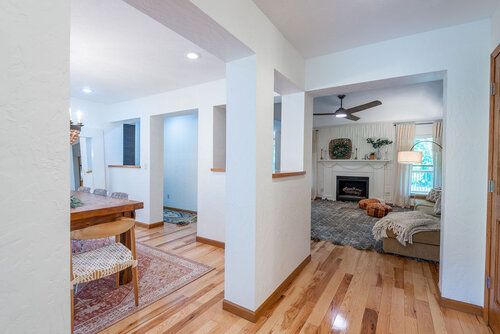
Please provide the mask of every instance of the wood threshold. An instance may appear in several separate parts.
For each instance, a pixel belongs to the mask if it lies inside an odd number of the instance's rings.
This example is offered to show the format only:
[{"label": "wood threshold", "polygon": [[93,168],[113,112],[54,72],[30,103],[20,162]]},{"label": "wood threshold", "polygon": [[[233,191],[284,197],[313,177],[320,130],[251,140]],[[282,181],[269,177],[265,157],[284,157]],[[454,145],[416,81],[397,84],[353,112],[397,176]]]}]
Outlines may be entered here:
[{"label": "wood threshold", "polygon": [[210,170],[213,172],[221,172],[225,173],[226,171],[226,169],[224,168],[211,168]]},{"label": "wood threshold", "polygon": [[196,242],[198,242],[206,244],[220,248],[225,249],[225,243],[220,241],[215,240],[202,237],[198,236],[196,236]]},{"label": "wood threshold", "polygon": [[164,225],[164,222],[158,222],[150,224],[143,223],[141,222],[137,222],[136,220],[136,226],[139,227],[143,228],[150,229],[162,226]]},{"label": "wood threshold", "polygon": [[278,301],[286,290],[309,262],[311,261],[311,255],[308,255],[292,272],[274,291],[254,312],[246,308],[231,302],[225,299],[223,301],[223,309],[247,320],[251,322],[256,323],[259,318]]},{"label": "wood threshold", "polygon": [[132,168],[139,169],[142,167],[139,165],[108,165],[108,168]]},{"label": "wood threshold", "polygon": [[165,209],[168,209],[173,211],[177,211],[184,212],[192,214],[197,214],[197,211],[190,210],[177,208],[173,207],[164,206]]},{"label": "wood threshold", "polygon": [[272,178],[281,178],[297,176],[305,175],[306,173],[306,171],[296,171],[294,172],[277,172],[272,174]]}]

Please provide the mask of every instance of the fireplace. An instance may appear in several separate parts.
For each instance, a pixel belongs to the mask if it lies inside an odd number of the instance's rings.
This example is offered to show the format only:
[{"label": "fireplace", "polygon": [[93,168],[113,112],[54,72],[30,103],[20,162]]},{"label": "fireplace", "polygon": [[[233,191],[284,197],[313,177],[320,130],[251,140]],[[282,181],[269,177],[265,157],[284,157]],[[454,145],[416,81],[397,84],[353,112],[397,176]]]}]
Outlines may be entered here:
[{"label": "fireplace", "polygon": [[338,176],[337,175],[336,184],[336,201],[358,201],[369,197],[369,177]]}]

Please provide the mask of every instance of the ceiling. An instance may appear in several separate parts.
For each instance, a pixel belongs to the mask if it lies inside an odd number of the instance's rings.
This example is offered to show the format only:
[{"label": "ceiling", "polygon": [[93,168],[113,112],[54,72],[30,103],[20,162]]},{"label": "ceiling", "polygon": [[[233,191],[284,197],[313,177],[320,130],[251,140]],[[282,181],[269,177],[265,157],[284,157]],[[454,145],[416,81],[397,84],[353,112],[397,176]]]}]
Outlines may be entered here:
[{"label": "ceiling", "polygon": [[253,0],[283,34],[302,54],[306,58],[313,57],[404,36],[468,22],[488,17],[497,4],[497,0],[357,0]]},{"label": "ceiling", "polygon": [[[225,63],[181,36],[121,0],[71,0],[71,96],[100,103],[114,103],[224,78],[225,74]],[[197,61],[186,59],[185,54],[192,51],[202,54]],[[90,95],[82,92],[83,87],[89,87],[93,91]]]},{"label": "ceiling", "polygon": [[[314,116],[313,124],[314,128],[338,125],[383,122],[426,121],[439,119],[443,117],[443,80],[434,81],[407,85],[401,85],[363,91],[355,91],[347,94],[344,100],[344,108],[349,108],[376,100],[380,100],[382,105],[353,114],[362,119],[356,122],[332,116]],[[341,106],[337,95],[327,95],[314,98],[314,113],[328,113],[336,110]]]}]

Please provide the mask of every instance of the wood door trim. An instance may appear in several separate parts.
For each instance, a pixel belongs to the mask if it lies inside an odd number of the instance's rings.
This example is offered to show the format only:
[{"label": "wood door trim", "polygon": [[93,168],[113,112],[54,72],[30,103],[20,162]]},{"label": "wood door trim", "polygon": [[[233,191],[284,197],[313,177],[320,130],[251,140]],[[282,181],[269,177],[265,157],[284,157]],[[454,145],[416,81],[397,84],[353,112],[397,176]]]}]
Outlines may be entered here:
[{"label": "wood door trim", "polygon": [[[493,194],[488,192],[487,197],[487,215],[486,238],[486,250],[485,273],[485,283],[487,277],[490,277],[491,271],[491,239],[492,235],[491,231],[493,222]],[[494,178],[493,162],[494,152],[494,142],[495,136],[494,132],[495,126],[495,96],[490,95],[490,104],[489,127],[489,139],[488,162],[488,181]],[[489,324],[490,289],[484,283],[484,298],[483,317],[487,324]],[[491,55],[490,62],[490,83],[494,82],[496,66],[496,59],[500,54],[500,45],[498,45]]]}]

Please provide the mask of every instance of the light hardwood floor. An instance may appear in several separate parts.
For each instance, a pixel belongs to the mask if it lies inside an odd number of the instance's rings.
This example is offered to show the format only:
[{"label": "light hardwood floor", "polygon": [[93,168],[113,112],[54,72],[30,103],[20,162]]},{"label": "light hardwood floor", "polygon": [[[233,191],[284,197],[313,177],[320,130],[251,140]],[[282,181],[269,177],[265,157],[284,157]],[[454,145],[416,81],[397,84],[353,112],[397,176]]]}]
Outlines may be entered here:
[{"label": "light hardwood floor", "polygon": [[224,250],[195,242],[196,226],[192,224],[184,227],[169,226],[150,229],[137,229],[138,241],[214,267],[215,270],[164,298],[117,323],[101,333],[317,333],[451,333],[455,334],[491,333],[480,317],[440,307],[436,298],[437,268],[431,264],[373,252],[356,250],[349,247],[336,246],[326,242],[311,242],[312,260],[287,290],[279,302],[254,324],[222,310],[224,286]]}]

